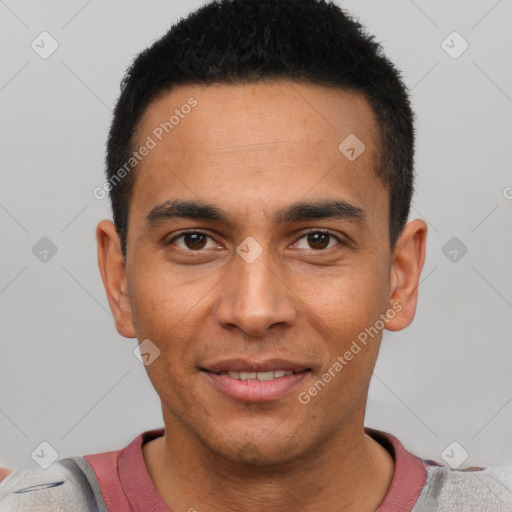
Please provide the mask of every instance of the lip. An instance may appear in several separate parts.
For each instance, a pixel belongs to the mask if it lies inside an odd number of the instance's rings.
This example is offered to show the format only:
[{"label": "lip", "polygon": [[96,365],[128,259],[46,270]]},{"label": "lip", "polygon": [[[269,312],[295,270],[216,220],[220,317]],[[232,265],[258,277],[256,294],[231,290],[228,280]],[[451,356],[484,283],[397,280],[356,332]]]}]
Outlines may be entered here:
[{"label": "lip", "polygon": [[245,381],[234,378],[226,374],[219,374],[203,370],[202,372],[209,381],[221,392],[231,398],[238,401],[254,403],[268,402],[276,400],[288,394],[295,388],[310,374],[310,370],[305,370],[299,373],[295,373],[291,375],[280,377],[267,381],[261,381],[255,380]]},{"label": "lip", "polygon": [[[201,368],[203,374],[212,385],[223,394],[234,400],[249,403],[258,403],[275,401],[287,395],[303,381],[310,373],[310,368],[305,364],[276,359],[264,361],[251,361],[240,359],[232,359],[210,365],[206,368]],[[253,380],[245,381],[234,378],[222,372],[234,371],[239,372],[255,372],[276,371],[278,370],[293,371],[293,375],[288,375],[265,381]]]},{"label": "lip", "polygon": [[206,365],[200,369],[219,374],[218,373],[231,371],[244,372],[259,372],[283,370],[287,371],[300,372],[310,369],[310,365],[304,363],[294,362],[282,359],[273,359],[257,361],[239,358],[221,361]]}]

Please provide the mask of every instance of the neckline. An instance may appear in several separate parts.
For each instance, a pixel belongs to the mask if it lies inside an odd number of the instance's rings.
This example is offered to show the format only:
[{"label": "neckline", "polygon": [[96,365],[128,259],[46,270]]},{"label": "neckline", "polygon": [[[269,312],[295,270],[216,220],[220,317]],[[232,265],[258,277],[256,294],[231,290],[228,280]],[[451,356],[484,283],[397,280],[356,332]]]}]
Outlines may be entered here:
[{"label": "neckline", "polygon": [[[419,498],[427,476],[425,464],[423,460],[409,452],[396,437],[390,434],[373,428],[365,427],[365,432],[387,450],[393,458],[395,465],[393,478],[388,492],[376,512],[410,512]],[[142,449],[144,444],[163,435],[164,427],[144,432],[138,436],[125,448],[121,451],[118,464],[119,477],[122,488],[133,510],[151,510],[155,512],[171,512],[158,492],[150,476],[144,461]]]}]

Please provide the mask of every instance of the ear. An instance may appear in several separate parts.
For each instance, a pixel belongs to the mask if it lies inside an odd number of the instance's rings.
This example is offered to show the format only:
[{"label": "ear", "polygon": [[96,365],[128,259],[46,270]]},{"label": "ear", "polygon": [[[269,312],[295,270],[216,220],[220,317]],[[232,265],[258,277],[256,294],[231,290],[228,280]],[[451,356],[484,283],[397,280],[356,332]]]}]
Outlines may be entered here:
[{"label": "ear", "polygon": [[128,284],[124,258],[121,249],[120,237],[114,224],[108,220],[103,220],[98,225],[96,229],[98,264],[110,307],[113,314],[117,331],[123,336],[127,338],[135,338],[136,336],[132,316],[131,303],[128,291]]},{"label": "ear", "polygon": [[427,226],[424,221],[417,219],[406,224],[402,233],[397,241],[393,252],[390,279],[390,306],[398,313],[386,323],[386,329],[392,331],[398,331],[408,326],[414,318],[417,304],[419,280],[425,259],[426,248]]}]

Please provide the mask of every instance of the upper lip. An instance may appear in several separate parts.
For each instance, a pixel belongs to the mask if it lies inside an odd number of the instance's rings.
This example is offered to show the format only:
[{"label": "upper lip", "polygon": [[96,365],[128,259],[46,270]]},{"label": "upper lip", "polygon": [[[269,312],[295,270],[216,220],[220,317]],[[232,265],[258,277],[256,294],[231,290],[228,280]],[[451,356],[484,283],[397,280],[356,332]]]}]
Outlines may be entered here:
[{"label": "upper lip", "polygon": [[238,372],[261,372],[283,370],[288,371],[299,372],[310,369],[310,365],[307,364],[280,359],[274,359],[259,361],[239,358],[235,359],[224,360],[202,366],[201,369],[216,373],[233,371]]}]

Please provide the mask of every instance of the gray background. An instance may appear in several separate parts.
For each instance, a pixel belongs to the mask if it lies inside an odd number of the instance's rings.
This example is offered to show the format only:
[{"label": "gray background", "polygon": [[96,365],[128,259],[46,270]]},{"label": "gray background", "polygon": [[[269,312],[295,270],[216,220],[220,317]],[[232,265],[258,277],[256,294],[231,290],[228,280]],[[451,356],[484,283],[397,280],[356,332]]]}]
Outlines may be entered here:
[{"label": "gray background", "polygon": [[[133,351],[138,342],[120,337],[115,330],[97,267],[94,229],[99,220],[110,216],[108,201],[94,199],[92,189],[103,184],[104,143],[122,75],[136,53],[162,35],[174,21],[202,3],[198,1],[0,1],[0,107],[1,111],[0,262],[0,466],[34,465],[31,454],[42,441],[50,442],[61,457],[122,448],[143,430],[162,426],[159,401]],[[511,111],[511,0],[467,1],[342,1],[374,33],[403,74],[417,114],[417,192],[411,217],[422,217],[430,226],[427,259],[421,283],[418,314],[412,326],[401,333],[386,333],[371,387],[366,424],[395,434],[413,453],[436,460],[453,440],[470,454],[464,465],[512,463],[512,342],[512,236]],[[60,47],[45,60],[30,47],[43,30],[49,32]],[[455,30],[469,43],[469,48],[456,59],[447,54],[441,43]],[[41,262],[31,249],[45,236],[55,244],[58,253]],[[461,50],[461,39],[448,38],[452,53]],[[455,455],[463,453],[457,444]]]}]

